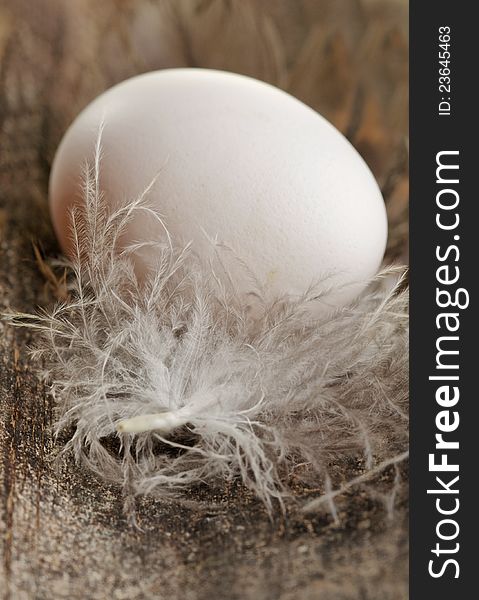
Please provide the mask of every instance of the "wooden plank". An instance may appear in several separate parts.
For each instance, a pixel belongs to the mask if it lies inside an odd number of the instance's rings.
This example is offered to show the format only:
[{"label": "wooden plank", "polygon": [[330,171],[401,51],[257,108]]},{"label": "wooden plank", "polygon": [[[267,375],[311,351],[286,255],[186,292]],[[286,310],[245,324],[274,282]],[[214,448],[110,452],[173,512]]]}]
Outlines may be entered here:
[{"label": "wooden plank", "polygon": [[[39,242],[48,256],[57,251],[49,222],[46,202],[49,167],[57,144],[69,121],[91,98],[113,83],[138,72],[166,66],[197,65],[243,71],[283,86],[321,111],[349,136],[371,165],[385,192],[391,224],[389,257],[405,258],[407,238],[407,16],[404,1],[279,0],[269,3],[224,0],[164,2],[25,0],[0,0],[0,307],[28,310],[49,301],[49,291],[33,256],[32,241]],[[236,483],[217,490],[191,490],[191,501],[162,503],[149,498],[138,501],[139,532],[123,520],[121,494],[70,461],[54,462],[63,440],[53,440],[50,429],[54,407],[27,352],[32,334],[0,324],[0,594],[6,599],[86,598],[277,599],[403,599],[407,597],[407,545],[404,501],[398,509],[393,524],[388,521],[383,507],[357,492],[341,508],[341,525],[335,526],[327,514],[304,517],[294,512],[270,522],[261,505]]]}]

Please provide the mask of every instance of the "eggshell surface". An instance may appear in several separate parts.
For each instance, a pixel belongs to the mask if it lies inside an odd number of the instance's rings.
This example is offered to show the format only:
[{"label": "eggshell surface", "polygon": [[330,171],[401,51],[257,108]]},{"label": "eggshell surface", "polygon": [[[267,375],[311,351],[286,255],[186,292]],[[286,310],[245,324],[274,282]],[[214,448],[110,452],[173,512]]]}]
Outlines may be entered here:
[{"label": "eggshell surface", "polygon": [[[174,242],[181,245],[191,241],[193,251],[202,257],[211,254],[212,239],[224,242],[248,266],[270,294],[297,296],[322,280],[342,290],[334,294],[334,305],[344,304],[358,294],[367,279],[376,273],[384,254],[387,232],[387,223],[383,199],[373,176],[363,160],[347,140],[320,115],[293,97],[267,84],[236,74],[200,69],[171,69],[140,75],[111,88],[91,103],[75,120],[65,135],[56,154],[50,180],[50,204],[53,223],[61,245],[67,254],[71,250],[69,210],[74,203],[83,202],[81,186],[84,163],[93,160],[99,126],[103,122],[100,186],[108,203],[114,208],[137,198],[157,175],[148,200],[161,214]],[[139,213],[129,225],[121,244],[165,236],[165,230],[147,213]],[[242,292],[250,292],[251,279],[233,270],[232,276]],[[140,270],[148,269],[148,260],[138,260]]]}]

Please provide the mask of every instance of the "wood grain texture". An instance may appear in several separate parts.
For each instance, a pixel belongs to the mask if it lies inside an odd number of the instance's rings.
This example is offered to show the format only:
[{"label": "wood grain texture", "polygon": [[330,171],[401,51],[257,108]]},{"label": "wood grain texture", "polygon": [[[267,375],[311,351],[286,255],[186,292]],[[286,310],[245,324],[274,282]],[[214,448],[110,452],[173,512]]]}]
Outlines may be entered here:
[{"label": "wood grain texture", "polygon": [[[88,0],[0,0],[0,307],[30,310],[51,300],[48,286],[35,260],[31,242],[39,243],[48,256],[57,252],[47,213],[48,174],[54,152],[69,122],[95,95],[123,78],[154,68],[191,65],[228,69],[253,75],[285,88],[319,110],[350,138],[371,166],[384,192],[390,221],[388,259],[407,259],[407,11],[403,0],[180,0],[176,1]],[[191,490],[191,501],[163,503],[150,499],[138,500],[139,531],[131,528],[123,518],[121,494],[68,460],[53,460],[63,441],[51,438],[53,407],[39,376],[40,365],[32,363],[27,352],[31,334],[0,325],[0,597],[11,600],[142,598],[328,600],[359,599],[398,600],[407,598],[407,541],[404,499],[400,500],[393,522],[389,521],[381,501],[368,500],[358,488],[340,507],[341,525],[335,525],[327,514],[304,517],[293,511],[271,522],[258,502],[236,483],[219,490]]]}]

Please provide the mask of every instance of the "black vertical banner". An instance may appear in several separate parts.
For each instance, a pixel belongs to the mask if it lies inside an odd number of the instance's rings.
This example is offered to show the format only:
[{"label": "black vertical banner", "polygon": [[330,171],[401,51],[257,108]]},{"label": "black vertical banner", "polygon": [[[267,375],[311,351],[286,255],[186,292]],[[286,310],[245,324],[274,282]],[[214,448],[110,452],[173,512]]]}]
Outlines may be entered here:
[{"label": "black vertical banner", "polygon": [[410,220],[411,244],[411,356],[410,368],[411,404],[411,512],[410,597],[414,600],[468,599],[479,596],[474,590],[479,571],[479,392],[479,329],[478,325],[479,229],[479,154],[476,141],[479,131],[476,118],[478,89],[477,72],[479,25],[473,14],[476,2],[410,0],[410,177],[411,181]]}]

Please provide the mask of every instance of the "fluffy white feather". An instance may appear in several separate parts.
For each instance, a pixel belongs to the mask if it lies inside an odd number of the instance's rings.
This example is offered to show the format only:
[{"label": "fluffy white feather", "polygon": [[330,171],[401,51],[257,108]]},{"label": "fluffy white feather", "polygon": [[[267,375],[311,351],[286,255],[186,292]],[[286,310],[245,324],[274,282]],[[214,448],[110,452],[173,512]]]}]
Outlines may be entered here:
[{"label": "fluffy white feather", "polygon": [[154,194],[153,184],[138,198],[110,214],[100,191],[100,137],[93,166],[85,170],[84,203],[71,213],[76,252],[69,265],[72,274],[69,299],[38,315],[15,314],[12,322],[36,328],[41,334],[34,353],[43,359],[57,407],[57,431],[74,426],[74,433],[65,448],[103,477],[123,486],[127,493],[177,494],[201,482],[216,482],[239,475],[270,509],[288,494],[290,477],[319,485],[333,498],[329,466],[351,457],[364,458],[366,474],[404,459],[407,445],[407,292],[401,277],[392,289],[381,275],[355,303],[321,319],[311,309],[328,290],[311,289],[300,299],[265,300],[259,288],[249,304],[240,300],[225,273],[232,253],[218,243],[216,263],[200,259],[187,248],[178,248],[170,237],[147,244],[156,249],[156,266],[141,283],[135,276],[132,256],[144,243],[118,251],[120,234],[138,211],[149,211],[151,218],[162,219],[148,205],[148,194]]}]

